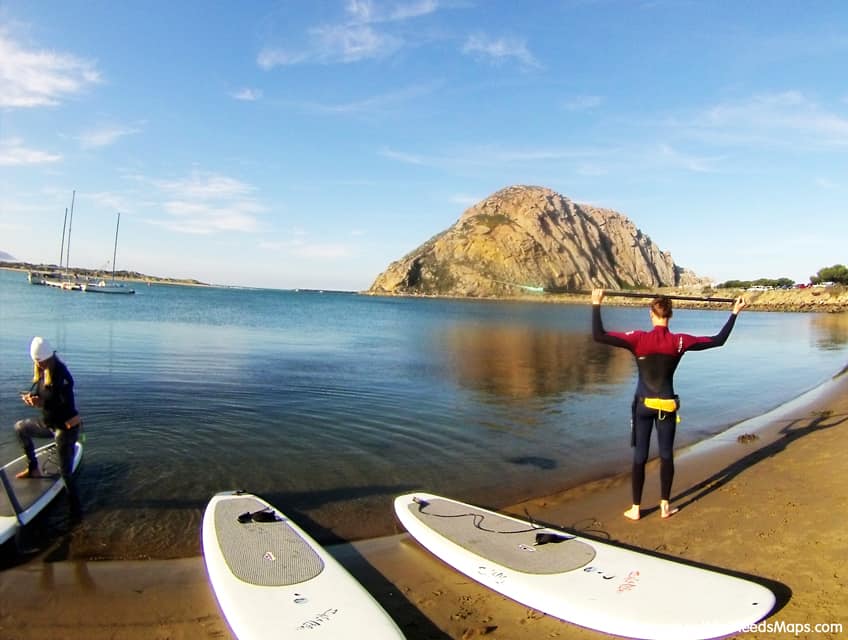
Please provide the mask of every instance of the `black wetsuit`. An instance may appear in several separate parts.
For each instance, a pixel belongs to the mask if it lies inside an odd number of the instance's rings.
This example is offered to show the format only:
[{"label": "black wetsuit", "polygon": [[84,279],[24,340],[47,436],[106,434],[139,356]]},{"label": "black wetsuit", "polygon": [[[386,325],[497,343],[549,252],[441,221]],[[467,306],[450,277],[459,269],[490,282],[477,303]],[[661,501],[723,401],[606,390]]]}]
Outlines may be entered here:
[{"label": "black wetsuit", "polygon": [[43,371],[32,385],[30,393],[41,400],[41,419],[22,419],[15,424],[15,430],[29,461],[29,468],[32,473],[38,468],[33,438],[54,438],[59,452],[60,469],[73,505],[77,505],[77,496],[73,476],[73,460],[80,429],[78,425],[68,427],[65,423],[78,416],[74,396],[74,380],[64,363],[55,354],[48,366],[49,376]]},{"label": "black wetsuit", "polygon": [[635,356],[638,370],[638,380],[633,405],[633,428],[632,445],[634,449],[632,482],[633,504],[640,504],[645,475],[645,465],[648,460],[651,430],[656,423],[661,464],[661,498],[669,501],[674,472],[673,449],[677,418],[677,411],[665,412],[645,407],[644,398],[676,399],[673,384],[674,373],[685,352],[703,350],[723,346],[735,325],[736,313],[731,315],[719,333],[710,337],[671,333],[667,327],[655,326],[652,331],[606,332],[602,323],[600,305],[594,305],[592,320],[593,336],[596,341],[614,346],[628,349]]}]

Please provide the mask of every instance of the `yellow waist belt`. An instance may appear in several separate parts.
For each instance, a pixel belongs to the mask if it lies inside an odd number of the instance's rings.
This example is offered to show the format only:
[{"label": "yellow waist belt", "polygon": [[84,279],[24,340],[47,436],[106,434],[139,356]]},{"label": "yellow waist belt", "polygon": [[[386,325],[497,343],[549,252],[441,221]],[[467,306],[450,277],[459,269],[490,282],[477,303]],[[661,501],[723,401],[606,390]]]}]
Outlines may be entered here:
[{"label": "yellow waist belt", "polygon": [[644,398],[643,402],[646,407],[666,413],[671,413],[676,411],[678,407],[677,400],[672,398],[668,399],[662,398]]}]

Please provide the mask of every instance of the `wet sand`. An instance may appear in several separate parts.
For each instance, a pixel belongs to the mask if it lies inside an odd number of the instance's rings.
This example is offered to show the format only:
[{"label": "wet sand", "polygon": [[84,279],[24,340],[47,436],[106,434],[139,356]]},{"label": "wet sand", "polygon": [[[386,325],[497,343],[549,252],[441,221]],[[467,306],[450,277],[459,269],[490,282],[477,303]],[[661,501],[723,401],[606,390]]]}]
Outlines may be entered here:
[{"label": "wet sand", "polygon": [[[844,371],[823,387],[756,419],[747,421],[708,441],[677,452],[674,503],[681,511],[666,521],[651,507],[658,502],[657,465],[649,465],[644,501],[646,511],[639,523],[626,520],[621,514],[630,503],[628,473],[513,506],[504,511],[618,543],[690,562],[763,579],[778,595],[778,608],[764,622],[776,624],[809,624],[812,630],[796,634],[766,630],[736,635],[750,640],[783,637],[848,639],[848,477],[844,472],[848,451],[848,373]],[[176,560],[49,562],[49,558],[38,557],[0,572],[0,639],[15,640],[91,639],[168,640],[233,637],[218,610],[200,557]],[[610,637],[548,617],[494,593],[442,564],[397,528],[398,535],[332,547],[331,552],[375,595],[411,640],[547,638],[594,639]],[[842,624],[842,631],[816,632],[816,624]]]}]

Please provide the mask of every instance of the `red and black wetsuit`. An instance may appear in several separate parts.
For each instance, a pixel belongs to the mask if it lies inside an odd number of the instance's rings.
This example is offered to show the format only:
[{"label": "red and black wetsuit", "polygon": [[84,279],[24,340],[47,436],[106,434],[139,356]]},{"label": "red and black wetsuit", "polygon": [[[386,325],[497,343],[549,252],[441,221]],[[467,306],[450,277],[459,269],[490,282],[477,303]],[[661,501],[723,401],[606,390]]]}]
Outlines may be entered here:
[{"label": "red and black wetsuit", "polygon": [[669,501],[674,472],[673,449],[677,418],[677,412],[661,412],[644,406],[644,398],[676,399],[673,384],[674,373],[684,353],[719,347],[725,344],[735,324],[736,314],[731,314],[719,333],[711,337],[671,333],[667,327],[655,326],[651,331],[605,332],[601,317],[600,305],[593,305],[592,326],[595,341],[627,349],[635,356],[638,370],[638,379],[633,408],[633,434],[632,443],[634,450],[632,485],[633,493],[633,504],[640,504],[652,428],[656,422],[661,463],[661,498]]}]

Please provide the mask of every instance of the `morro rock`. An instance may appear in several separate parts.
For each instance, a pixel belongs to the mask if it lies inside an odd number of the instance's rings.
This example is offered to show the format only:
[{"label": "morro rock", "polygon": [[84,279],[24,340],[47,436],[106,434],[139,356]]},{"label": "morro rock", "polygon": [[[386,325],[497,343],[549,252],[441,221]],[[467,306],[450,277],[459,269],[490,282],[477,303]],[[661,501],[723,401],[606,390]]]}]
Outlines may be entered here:
[{"label": "morro rock", "polygon": [[571,291],[602,287],[611,289],[680,286],[702,283],[696,275],[677,266],[669,253],[661,250],[625,216],[614,211],[578,204],[547,188],[528,186],[512,186],[499,191],[465,211],[456,223],[391,265],[376,278],[368,292],[375,294],[409,294],[482,297],[515,295],[528,291]]}]

